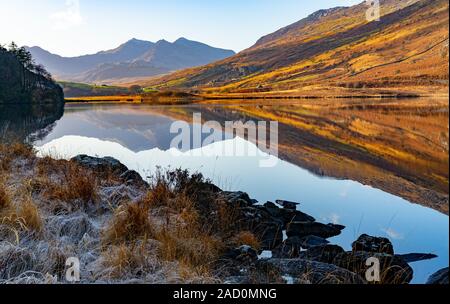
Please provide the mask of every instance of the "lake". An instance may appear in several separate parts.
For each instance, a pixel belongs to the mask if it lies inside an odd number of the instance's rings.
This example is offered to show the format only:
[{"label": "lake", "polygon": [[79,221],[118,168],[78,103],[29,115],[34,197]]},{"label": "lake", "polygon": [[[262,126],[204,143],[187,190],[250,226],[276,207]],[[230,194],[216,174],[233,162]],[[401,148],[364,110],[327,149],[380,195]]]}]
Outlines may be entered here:
[{"label": "lake", "polygon": [[[375,101],[266,101],[253,104],[238,102],[224,105],[212,102],[200,105],[164,106],[125,104],[67,104],[62,117],[43,131],[35,131],[29,136],[40,154],[67,159],[79,154],[87,154],[100,157],[111,156],[148,178],[159,169],[182,168],[201,172],[224,190],[238,190],[247,192],[261,203],[281,199],[300,202],[299,209],[315,217],[318,221],[343,224],[347,227],[342,234],[330,241],[351,250],[351,243],[362,233],[390,238],[398,254],[417,252],[438,254],[439,258],[412,264],[415,272],[414,283],[424,283],[431,274],[448,265],[449,239],[448,199],[448,102],[423,100],[405,102],[394,100]],[[202,142],[192,140],[191,149],[175,150],[171,144],[176,134],[169,132],[174,122],[183,121],[191,125],[191,130],[195,130],[193,123],[193,113],[201,113],[202,123],[213,120],[223,126],[228,121],[278,121],[278,151],[274,167],[261,167],[261,161],[270,156],[259,150],[259,137],[229,135],[224,140],[206,145],[202,144],[207,134],[202,134]],[[254,155],[225,155],[221,153],[229,147],[258,150]]]}]

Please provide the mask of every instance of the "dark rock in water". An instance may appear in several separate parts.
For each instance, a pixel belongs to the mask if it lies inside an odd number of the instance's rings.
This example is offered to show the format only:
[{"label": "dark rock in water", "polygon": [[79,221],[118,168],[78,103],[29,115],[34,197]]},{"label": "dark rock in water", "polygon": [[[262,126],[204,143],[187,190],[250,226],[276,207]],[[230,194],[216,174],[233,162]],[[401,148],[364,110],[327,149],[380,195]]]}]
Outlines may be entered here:
[{"label": "dark rock in water", "polygon": [[258,261],[256,266],[264,271],[269,268],[273,271],[275,269],[284,276],[288,276],[292,278],[294,284],[365,284],[365,281],[360,276],[345,269],[338,267],[335,265],[300,259],[269,259],[271,260]]},{"label": "dark rock in water", "polygon": [[254,205],[254,200],[251,199],[247,193],[241,192],[240,191],[236,192],[229,192],[225,191],[221,193],[220,194],[220,198],[234,206],[242,208],[252,206]]},{"label": "dark rock in water", "polygon": [[447,267],[435,273],[431,276],[430,277],[427,282],[428,285],[448,285],[449,283],[449,268]]},{"label": "dark rock in water", "polygon": [[404,260],[393,255],[382,253],[356,252],[346,252],[338,255],[334,258],[333,264],[356,273],[364,277],[371,266],[366,265],[370,258],[374,258],[378,259],[380,267],[380,282],[374,282],[372,283],[391,284],[409,284],[413,278],[413,270]]},{"label": "dark rock in water", "polygon": [[272,217],[283,222],[283,228],[286,229],[288,224],[291,222],[314,222],[315,220],[314,218],[306,214],[296,210],[284,209],[278,207],[278,206],[271,202],[267,202],[264,206],[259,208],[264,208]]},{"label": "dark rock in water", "polygon": [[335,245],[331,245],[327,244],[328,245],[324,245],[312,247],[306,251],[301,253],[300,257],[304,259],[315,261],[332,264],[335,258],[340,254],[345,252],[345,250],[339,246]]},{"label": "dark rock in water", "polygon": [[380,253],[384,253],[392,255],[394,254],[393,246],[389,239],[380,237],[376,237],[370,236],[366,234],[362,234],[352,245],[353,252],[357,252],[360,251],[365,252]]},{"label": "dark rock in water", "polygon": [[323,238],[311,235],[309,236],[308,236],[301,238],[301,244],[302,248],[308,249],[312,247],[317,246],[325,245],[329,244],[329,241]]},{"label": "dark rock in water", "polygon": [[71,161],[75,162],[87,168],[101,173],[108,172],[108,171],[115,174],[120,175],[128,171],[128,168],[119,161],[111,157],[98,158],[85,155],[79,155],[71,159]]},{"label": "dark rock in water", "polygon": [[283,233],[282,226],[274,222],[266,222],[268,223],[263,223],[256,228],[255,232],[261,243],[261,250],[271,250],[279,246],[283,241]]},{"label": "dark rock in water", "polygon": [[120,177],[126,184],[131,185],[135,185],[141,187],[147,187],[149,186],[147,182],[145,182],[139,173],[133,170],[128,170],[120,175]]},{"label": "dark rock in water", "polygon": [[414,253],[410,253],[412,254],[395,255],[395,256],[404,260],[405,262],[410,263],[421,261],[434,259],[438,257],[437,255],[433,254]]},{"label": "dark rock in water", "polygon": [[298,205],[300,205],[299,203],[293,202],[282,200],[277,200],[276,203],[282,206],[283,206],[283,208],[292,210],[296,210]]},{"label": "dark rock in water", "polygon": [[289,237],[293,236],[304,237],[314,235],[312,236],[317,236],[323,238],[330,238],[341,234],[342,230],[345,229],[345,226],[330,224],[326,225],[321,223],[313,222],[290,222],[287,227],[287,234]]}]

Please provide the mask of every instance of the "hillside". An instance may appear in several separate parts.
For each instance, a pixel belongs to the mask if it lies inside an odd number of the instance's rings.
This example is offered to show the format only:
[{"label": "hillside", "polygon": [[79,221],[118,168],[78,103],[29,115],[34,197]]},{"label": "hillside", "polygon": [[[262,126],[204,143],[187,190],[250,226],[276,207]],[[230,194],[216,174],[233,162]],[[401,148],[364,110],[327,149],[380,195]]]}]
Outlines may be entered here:
[{"label": "hillside", "polygon": [[98,82],[116,82],[121,79],[128,79],[153,76],[163,74],[181,69],[204,65],[234,55],[233,51],[214,48],[201,43],[181,38],[172,43],[162,40],[155,43],[133,39],[112,50],[103,51],[96,54],[77,57],[63,57],[53,54],[39,47],[28,48],[37,62],[45,66],[58,80],[93,83]]},{"label": "hillside", "polygon": [[[58,104],[63,104],[64,100],[62,89],[53,81],[48,73],[39,66],[35,66],[31,64],[31,57],[27,57],[28,54],[23,49],[7,50],[0,46],[0,105],[5,104],[41,104],[45,103]],[[17,52],[21,52],[20,55],[25,57],[19,57]],[[24,59],[26,57],[29,59]]]},{"label": "hillside", "polygon": [[284,91],[293,94],[301,92],[333,91],[342,92],[346,90],[391,88],[448,87],[448,33],[449,29],[448,0],[413,0],[407,1],[381,0],[382,16],[380,21],[368,22],[366,18],[367,7],[365,3],[350,7],[341,7],[319,11],[298,22],[262,38],[252,47],[230,58],[205,66],[150,79],[140,84],[158,89],[165,88],[198,88],[217,93],[265,93]]}]

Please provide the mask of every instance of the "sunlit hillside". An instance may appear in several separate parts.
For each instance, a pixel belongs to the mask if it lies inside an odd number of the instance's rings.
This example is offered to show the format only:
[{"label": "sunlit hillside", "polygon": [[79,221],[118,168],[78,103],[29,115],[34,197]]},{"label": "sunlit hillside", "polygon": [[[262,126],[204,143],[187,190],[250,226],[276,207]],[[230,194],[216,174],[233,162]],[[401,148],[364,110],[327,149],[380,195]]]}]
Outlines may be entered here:
[{"label": "sunlit hillside", "polygon": [[320,11],[296,23],[260,39],[255,46],[228,59],[199,68],[186,70],[162,77],[150,79],[144,84],[156,88],[176,87],[181,88],[200,88],[220,93],[244,93],[309,90],[320,88],[329,90],[366,89],[393,87],[401,88],[427,86],[448,87],[448,1],[442,0],[402,1],[387,0],[381,2],[382,16],[380,21],[369,22],[366,18],[367,7],[364,3],[348,8],[343,7]]}]

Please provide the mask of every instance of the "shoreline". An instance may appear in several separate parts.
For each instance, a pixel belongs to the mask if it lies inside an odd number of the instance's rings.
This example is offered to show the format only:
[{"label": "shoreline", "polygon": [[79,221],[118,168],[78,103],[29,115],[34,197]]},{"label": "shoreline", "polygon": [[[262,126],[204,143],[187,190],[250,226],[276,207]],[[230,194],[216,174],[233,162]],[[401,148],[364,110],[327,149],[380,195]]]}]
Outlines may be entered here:
[{"label": "shoreline", "polygon": [[[0,261],[7,260],[9,264],[0,268],[0,283],[60,283],[62,270],[55,259],[79,255],[82,267],[82,283],[227,283],[244,284],[285,283],[292,281],[297,284],[365,284],[366,259],[376,257],[382,260],[382,284],[405,284],[413,280],[413,271],[408,263],[436,258],[431,254],[415,254],[397,255],[389,239],[362,235],[352,245],[353,251],[346,251],[339,246],[331,244],[327,239],[341,234],[344,226],[317,222],[313,217],[300,211],[296,203],[282,200],[260,204],[244,193],[223,191],[199,175],[180,170],[159,173],[148,182],[113,158],[98,158],[81,155],[69,161],[46,158],[37,158],[31,148],[23,145],[13,145],[6,149],[0,149],[0,189],[0,232],[4,237],[0,244]],[[51,251],[40,252],[35,258],[28,255],[53,243]],[[268,268],[272,275],[267,277]]]}]

